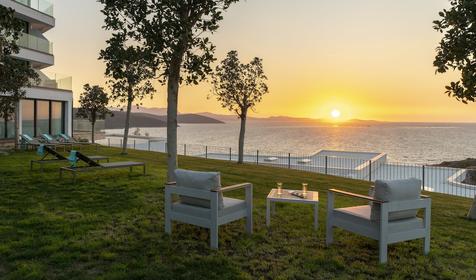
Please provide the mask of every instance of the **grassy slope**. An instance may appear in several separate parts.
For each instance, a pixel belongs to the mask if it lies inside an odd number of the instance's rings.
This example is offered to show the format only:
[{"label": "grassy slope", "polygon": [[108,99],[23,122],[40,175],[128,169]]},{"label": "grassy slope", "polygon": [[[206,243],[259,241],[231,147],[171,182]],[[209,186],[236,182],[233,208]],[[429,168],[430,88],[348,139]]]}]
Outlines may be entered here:
[{"label": "grassy slope", "polygon": [[[336,229],[335,244],[330,248],[325,248],[325,219],[326,191],[330,186],[366,194],[368,183],[304,172],[249,165],[239,166],[233,163],[193,158],[180,158],[180,167],[201,170],[218,170],[222,172],[224,185],[248,181],[254,184],[254,207],[255,234],[250,237],[244,233],[244,220],[220,227],[220,251],[208,250],[208,230],[175,223],[172,238],[163,233],[163,185],[165,178],[165,156],[161,154],[134,151],[127,157],[121,157],[116,149],[101,149],[100,154],[109,154],[116,160],[145,160],[148,164],[148,176],[128,175],[127,170],[85,174],[80,176],[76,185],[58,179],[57,166],[50,166],[44,173],[28,171],[28,161],[37,156],[30,152],[16,153],[10,156],[0,156],[0,278],[11,279],[278,279],[324,279],[413,278],[426,279],[439,278],[468,279],[476,277],[476,223],[464,219],[471,200],[442,195],[433,194],[432,251],[428,257],[422,255],[422,240],[391,245],[389,249],[389,265],[379,266],[377,242]],[[320,229],[316,234],[312,229],[312,208],[305,205],[279,205],[270,229],[265,227],[265,197],[277,180],[298,188],[302,181],[310,182],[311,190],[321,190]],[[336,206],[349,205],[350,200],[341,197]],[[240,197],[243,193],[237,192],[232,196]]]}]

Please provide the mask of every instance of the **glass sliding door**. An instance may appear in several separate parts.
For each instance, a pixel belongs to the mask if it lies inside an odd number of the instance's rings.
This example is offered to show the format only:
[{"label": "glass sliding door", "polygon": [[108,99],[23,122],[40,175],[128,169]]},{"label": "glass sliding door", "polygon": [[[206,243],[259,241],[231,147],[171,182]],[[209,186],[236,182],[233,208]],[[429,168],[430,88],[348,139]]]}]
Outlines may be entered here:
[{"label": "glass sliding door", "polygon": [[22,134],[27,134],[32,137],[34,137],[35,133],[34,124],[35,126],[35,101],[33,100],[21,100],[21,111],[22,117],[21,115],[22,124],[21,122],[22,128]]},{"label": "glass sliding door", "polygon": [[6,125],[7,133],[6,132],[7,139],[14,139],[15,137],[15,121],[13,120],[9,120]]},{"label": "glass sliding door", "polygon": [[5,139],[6,137],[6,123],[4,119],[0,119],[0,139]]},{"label": "glass sliding door", "polygon": [[48,101],[43,101],[37,100],[36,103],[36,136],[38,137],[45,133],[49,134],[50,130],[50,102]]},{"label": "glass sliding door", "polygon": [[51,134],[53,135],[57,135],[64,132],[63,131],[64,118],[63,115],[63,104],[62,102],[58,102],[52,101],[51,104]]}]

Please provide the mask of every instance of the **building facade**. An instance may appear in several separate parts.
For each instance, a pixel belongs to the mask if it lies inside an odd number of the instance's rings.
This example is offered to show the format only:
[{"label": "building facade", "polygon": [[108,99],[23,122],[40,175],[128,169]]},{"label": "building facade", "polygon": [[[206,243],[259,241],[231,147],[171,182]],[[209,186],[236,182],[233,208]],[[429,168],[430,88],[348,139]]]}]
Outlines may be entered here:
[{"label": "building facade", "polygon": [[[72,117],[73,103],[72,78],[48,73],[44,69],[54,65],[53,44],[43,34],[55,27],[55,19],[53,15],[53,5],[51,0],[0,0],[0,5],[14,9],[16,17],[24,22],[23,34],[17,43],[21,50],[14,57],[28,62],[33,69],[39,74],[41,81],[37,86],[26,89],[26,96],[19,104],[16,116],[19,128],[19,134],[26,134],[37,137],[44,133],[55,135],[61,133],[72,134]],[[15,140],[15,121],[0,121],[0,140]]]}]

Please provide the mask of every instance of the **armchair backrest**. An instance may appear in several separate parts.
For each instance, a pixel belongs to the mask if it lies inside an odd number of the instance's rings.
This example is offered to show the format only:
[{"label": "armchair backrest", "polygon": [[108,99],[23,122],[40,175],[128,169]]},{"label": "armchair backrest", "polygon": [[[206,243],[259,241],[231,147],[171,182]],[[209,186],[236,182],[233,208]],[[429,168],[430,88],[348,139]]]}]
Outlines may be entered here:
[{"label": "armchair backrest", "polygon": [[[377,180],[375,183],[375,187],[373,193],[374,198],[382,201],[393,202],[419,200],[421,195],[421,181],[417,179],[413,178],[411,179],[386,181],[382,180]],[[417,208],[412,210],[394,211],[389,213],[389,221],[411,218],[415,218],[417,214]],[[371,209],[371,220],[380,220],[380,205],[372,202]]]},{"label": "armchair backrest", "polygon": [[[175,170],[176,184],[177,187],[189,188],[194,189],[210,191],[218,189],[221,187],[221,180],[219,172],[205,172],[193,171],[181,169]],[[187,196],[181,195],[180,197],[181,203],[204,208],[210,208],[210,201],[208,200],[197,198],[191,196]],[[224,207],[223,202],[223,197],[221,193],[222,192],[218,192],[218,205],[221,210]]]}]

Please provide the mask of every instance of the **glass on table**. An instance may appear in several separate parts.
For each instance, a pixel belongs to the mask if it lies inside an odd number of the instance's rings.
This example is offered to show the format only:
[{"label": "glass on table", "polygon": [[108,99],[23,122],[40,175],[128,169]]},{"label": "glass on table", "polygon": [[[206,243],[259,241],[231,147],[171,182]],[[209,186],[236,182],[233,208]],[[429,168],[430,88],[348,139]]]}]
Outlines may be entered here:
[{"label": "glass on table", "polygon": [[278,182],[277,185],[277,193],[278,195],[282,195],[283,193],[282,186],[284,185],[280,182]]}]

